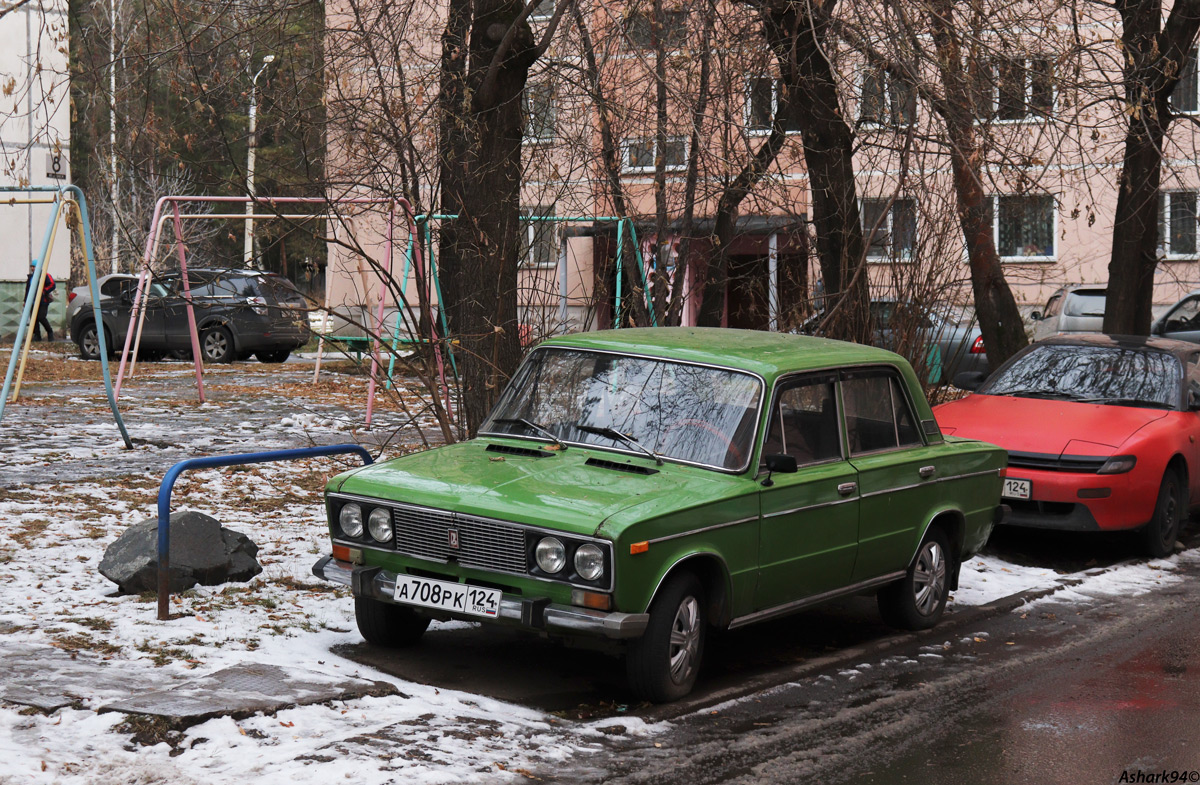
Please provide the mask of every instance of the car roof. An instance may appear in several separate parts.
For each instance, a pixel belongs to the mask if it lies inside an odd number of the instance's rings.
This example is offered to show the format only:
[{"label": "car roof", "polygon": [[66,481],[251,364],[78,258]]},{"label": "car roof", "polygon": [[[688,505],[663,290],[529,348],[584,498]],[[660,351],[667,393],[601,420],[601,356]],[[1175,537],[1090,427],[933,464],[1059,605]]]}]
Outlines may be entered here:
[{"label": "car roof", "polygon": [[1177,356],[1182,360],[1200,350],[1200,345],[1190,342],[1158,337],[1135,336],[1093,333],[1055,336],[1032,344],[1030,348],[1045,345],[1073,345],[1107,347],[1135,349],[1144,348],[1167,352]]},{"label": "car roof", "polygon": [[652,327],[596,331],[557,337],[544,342],[539,346],[626,353],[742,369],[756,373],[766,378],[792,371],[883,362],[893,364],[902,359],[899,355],[882,349],[823,338],[753,330],[691,327]]}]

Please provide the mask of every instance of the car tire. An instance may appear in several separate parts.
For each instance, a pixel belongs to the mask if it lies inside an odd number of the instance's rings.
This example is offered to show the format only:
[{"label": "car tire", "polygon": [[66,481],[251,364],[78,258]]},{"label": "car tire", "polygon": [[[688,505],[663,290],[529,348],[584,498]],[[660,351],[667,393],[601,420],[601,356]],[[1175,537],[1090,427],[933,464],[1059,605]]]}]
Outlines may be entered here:
[{"label": "car tire", "polygon": [[897,628],[911,631],[929,629],[937,624],[944,612],[948,598],[952,565],[946,534],[940,527],[932,526],[922,541],[917,553],[902,579],[881,589],[877,596],[880,613],[886,623]]},{"label": "car tire", "polygon": [[255,355],[259,362],[267,364],[276,364],[286,362],[291,353],[290,350],[276,350],[274,351],[258,351]]},{"label": "car tire", "polygon": [[208,363],[230,363],[234,360],[236,352],[231,332],[227,328],[220,326],[214,326],[204,330],[199,337],[203,359]]},{"label": "car tire", "polygon": [[[81,358],[85,360],[100,360],[98,335],[93,321],[81,328],[77,342]],[[105,336],[106,345],[111,355],[112,345],[111,332],[105,327]]]},{"label": "car tire", "polygon": [[419,615],[410,608],[363,597],[355,597],[355,615],[358,628],[363,637],[369,644],[392,648],[408,647],[417,644],[429,625],[430,619]]},{"label": "car tire", "polygon": [[1184,512],[1187,508],[1186,485],[1177,469],[1168,469],[1164,475],[1158,494],[1154,512],[1151,519],[1142,530],[1143,547],[1146,554],[1153,558],[1162,558],[1172,553],[1181,528]]},{"label": "car tire", "polygon": [[174,360],[189,362],[192,360],[192,353],[191,349],[174,349],[167,352],[168,357]]},{"label": "car tire", "polygon": [[698,674],[703,653],[707,623],[704,591],[699,579],[689,571],[672,576],[651,603],[649,624],[642,636],[631,641],[626,656],[627,677],[631,688],[638,697],[653,703],[665,703],[684,697],[692,690]]}]

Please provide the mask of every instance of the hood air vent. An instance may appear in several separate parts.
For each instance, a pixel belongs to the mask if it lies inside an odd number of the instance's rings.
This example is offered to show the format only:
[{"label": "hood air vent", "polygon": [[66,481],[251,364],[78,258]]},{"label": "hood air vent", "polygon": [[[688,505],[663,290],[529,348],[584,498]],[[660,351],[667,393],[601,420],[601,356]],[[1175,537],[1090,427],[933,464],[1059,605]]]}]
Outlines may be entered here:
[{"label": "hood air vent", "polygon": [[651,475],[659,472],[660,470],[630,463],[626,463],[596,458],[590,458],[586,461],[586,465],[600,467],[630,473],[642,475]]},{"label": "hood air vent", "polygon": [[536,458],[552,457],[555,454],[547,451],[497,444],[489,444],[485,449],[485,451]]}]

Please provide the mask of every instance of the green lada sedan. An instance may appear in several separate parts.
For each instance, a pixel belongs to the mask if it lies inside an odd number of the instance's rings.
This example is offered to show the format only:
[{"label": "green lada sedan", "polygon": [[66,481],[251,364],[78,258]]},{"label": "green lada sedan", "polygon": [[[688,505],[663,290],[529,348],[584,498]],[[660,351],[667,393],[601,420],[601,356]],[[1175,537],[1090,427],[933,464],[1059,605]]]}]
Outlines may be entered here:
[{"label": "green lada sedan", "polygon": [[328,482],[326,499],[333,550],[313,567],[316,576],[352,587],[359,630],[369,643],[394,647],[416,644],[432,619],[459,619],[510,625],[573,642],[605,640],[625,655],[630,685],[639,696],[656,703],[679,699],[694,687],[709,628],[730,629],[777,617],[847,594],[875,590],[884,620],[904,629],[925,629],[937,623],[958,580],[960,562],[980,550],[998,518],[1005,451],[987,443],[943,437],[913,371],[902,357],[883,350],[817,338],[723,329],[653,328],[596,332],[551,339],[530,352],[475,439],[341,473]]}]

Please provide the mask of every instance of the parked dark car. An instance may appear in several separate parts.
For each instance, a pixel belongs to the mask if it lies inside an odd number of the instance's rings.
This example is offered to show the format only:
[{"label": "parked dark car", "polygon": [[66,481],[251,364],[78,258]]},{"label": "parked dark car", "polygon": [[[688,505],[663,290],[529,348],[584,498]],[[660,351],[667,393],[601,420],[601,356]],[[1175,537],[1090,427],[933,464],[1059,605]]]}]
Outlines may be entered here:
[{"label": "parked dark car", "polygon": [[[280,363],[310,339],[306,301],[289,280],[278,275],[251,270],[190,269],[188,275],[203,360],[210,363],[222,363],[254,356],[264,363]],[[156,277],[150,285],[140,343],[141,353],[189,352],[191,341],[182,278],[175,273]],[[129,326],[137,279],[117,277],[113,292],[105,292],[102,283],[101,309],[106,339],[111,352],[124,343]],[[79,308],[70,322],[71,335],[84,359],[98,359],[99,347],[92,308]]]},{"label": "parked dark car", "polygon": [[[98,283],[102,302],[106,299],[119,296],[124,287],[126,281],[133,281],[134,287],[138,276],[134,275],[117,273],[103,276],[98,279]],[[75,287],[66,295],[68,300],[66,320],[69,325],[81,309],[91,307],[91,294],[90,285],[86,284]]]},{"label": "parked dark car", "polygon": [[[937,384],[950,381],[957,374],[966,371],[986,373],[990,368],[980,329],[976,322],[963,313],[963,309],[942,303],[920,304],[905,300],[877,299],[869,302],[876,330],[872,345],[913,356],[914,365],[928,384]],[[801,334],[818,335],[825,315],[822,310],[805,321],[798,330]]]}]

